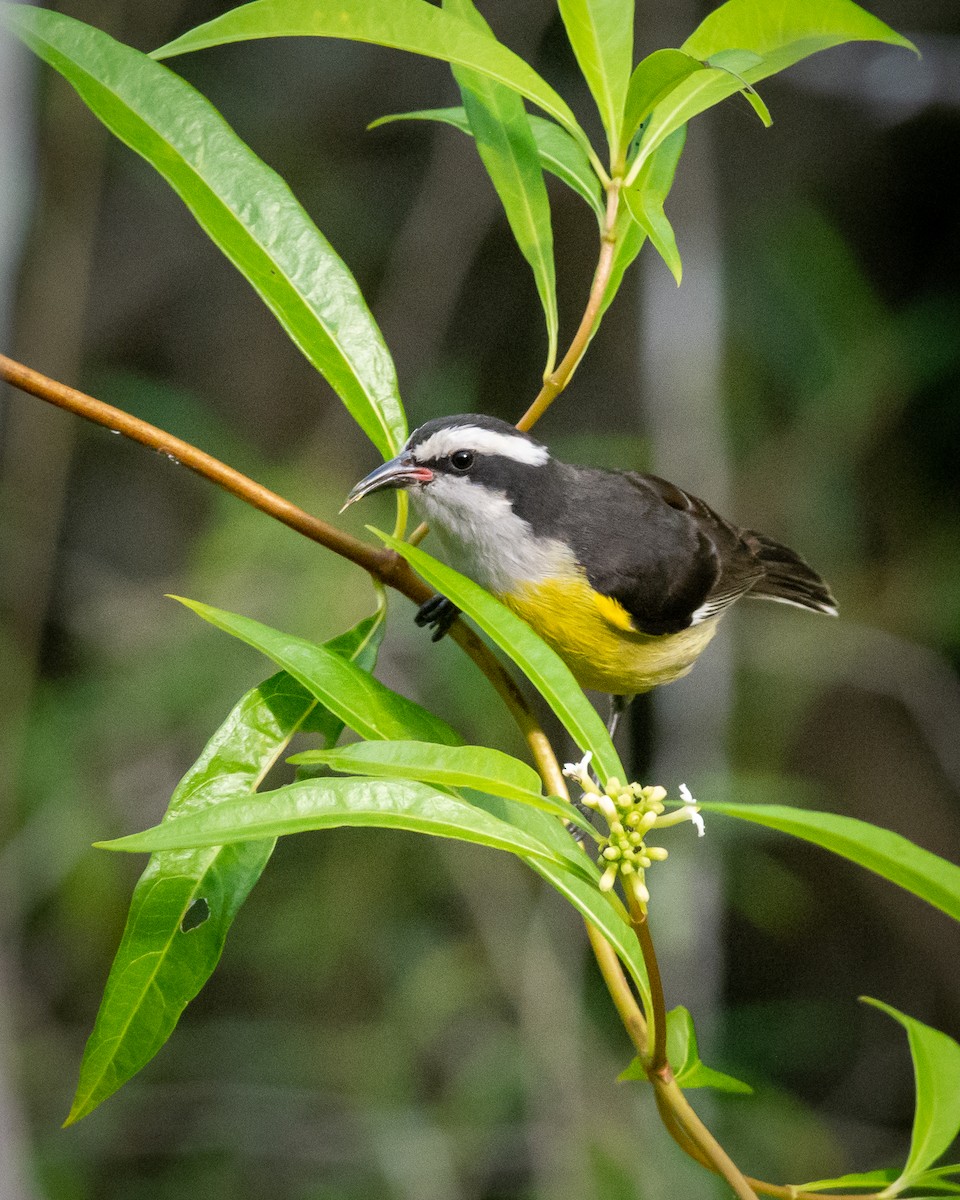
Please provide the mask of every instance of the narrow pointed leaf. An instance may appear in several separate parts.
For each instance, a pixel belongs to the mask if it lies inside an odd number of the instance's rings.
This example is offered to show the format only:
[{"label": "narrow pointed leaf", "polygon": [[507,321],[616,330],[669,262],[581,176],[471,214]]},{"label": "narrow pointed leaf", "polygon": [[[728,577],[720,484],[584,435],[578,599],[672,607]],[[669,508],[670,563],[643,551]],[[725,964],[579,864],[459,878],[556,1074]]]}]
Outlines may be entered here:
[{"label": "narrow pointed leaf", "polygon": [[[667,1013],[667,1056],[677,1082],[683,1088],[689,1089],[705,1087],[736,1094],[752,1094],[753,1089],[747,1084],[731,1076],[707,1066],[700,1059],[692,1016],[686,1008],[679,1006]],[[622,1080],[637,1079],[646,1081],[647,1077],[645,1066],[640,1058],[635,1058],[631,1063],[618,1077]]]},{"label": "narrow pointed leaf", "polygon": [[908,1159],[894,1187],[900,1190],[918,1185],[920,1176],[947,1150],[960,1132],[960,1045],[946,1034],[923,1023],[876,999],[863,996],[863,1000],[899,1022],[907,1032],[914,1070],[916,1093],[915,1113]]},{"label": "narrow pointed leaf", "polygon": [[357,666],[323,646],[277,631],[251,619],[179,597],[174,597],[204,619],[264,653],[303,685],[350,728],[369,740],[415,738],[455,745],[463,740],[446,722],[407,698],[389,689]]},{"label": "narrow pointed leaf", "polygon": [[155,826],[143,832],[96,844],[99,848],[131,852],[172,850],[227,843],[242,843],[298,833],[346,826],[395,828],[472,842],[529,857],[536,857],[584,874],[573,841],[567,835],[568,848],[562,854],[494,815],[453,795],[417,782],[359,777],[302,780],[271,792],[223,800],[212,808]]},{"label": "narrow pointed leaf", "polygon": [[633,71],[627,93],[621,146],[625,151],[637,134],[641,125],[650,115],[659,103],[682,82],[695,72],[705,70],[705,65],[696,58],[682,51],[668,48],[655,51],[642,60]]},{"label": "narrow pointed leaf", "polygon": [[386,458],[393,455],[406,438],[406,423],[392,360],[377,326],[351,273],[299,204],[286,184],[241,141],[212,105],[191,86],[153,59],[72,18],[26,4],[2,7],[4,22],[40,57],[63,75],[93,112],[120,139],[148,161],[176,191],[206,233],[254,287],[303,354],[329,382],[360,426]]},{"label": "narrow pointed leaf", "polygon": [[792,0],[730,0],[709,14],[680,50],[703,62],[730,50],[748,51],[761,60],[734,75],[719,66],[695,73],[677,86],[656,106],[644,135],[638,163],[647,157],[673,130],[729,96],[743,89],[744,83],[753,84],[817,52],[852,41],[874,41],[915,49],[911,42],[850,0],[809,0],[801,5]]},{"label": "narrow pointed leaf", "polygon": [[916,1180],[914,1186],[922,1188],[927,1187],[937,1190],[941,1188],[948,1188],[956,1190],[960,1187],[960,1183],[950,1178],[960,1176],[960,1164],[946,1165],[923,1172]]},{"label": "narrow pointed leaf", "polygon": [[[565,183],[588,203],[602,222],[604,215],[603,188],[581,146],[563,129],[554,122],[531,114],[528,118],[542,167]],[[386,115],[374,121],[367,127],[371,130],[390,123],[400,121],[434,121],[447,124],[472,137],[472,131],[464,108],[460,106]]]},{"label": "narrow pointed leaf", "polygon": [[560,12],[575,56],[596,103],[612,152],[616,151],[620,143],[624,109],[633,61],[633,32],[635,0],[558,0]]},{"label": "narrow pointed leaf", "polygon": [[797,1186],[797,1190],[810,1192],[823,1191],[833,1191],[837,1189],[860,1188],[878,1191],[885,1187],[896,1179],[898,1172],[894,1170],[879,1170],[868,1172],[847,1174],[836,1178],[819,1180]]},{"label": "narrow pointed leaf", "polygon": [[485,73],[524,96],[557,120],[587,149],[590,145],[567,103],[522,59],[488,34],[481,33],[459,18],[422,0],[255,0],[197,27],[152,53],[154,57],[161,58],[237,41],[281,36],[318,36],[372,43],[435,58]]},{"label": "narrow pointed leaf", "polygon": [[646,160],[634,184],[624,190],[624,198],[631,214],[663,259],[679,285],[682,278],[682,264],[672,226],[664,211],[664,201],[672,186],[680,156],[686,140],[686,126],[673,132],[661,145],[656,153]]},{"label": "narrow pointed leaf", "polygon": [[785,806],[708,802],[699,805],[704,812],[715,812],[784,832],[813,843],[861,865],[925,900],[960,921],[960,867],[916,845],[900,835],[854,818],[828,813]]},{"label": "narrow pointed leaf", "polygon": [[377,536],[404,558],[426,581],[451,600],[479,626],[524,672],[556,714],[580,748],[593,752],[593,764],[603,781],[613,775],[625,779],[624,771],[603,721],[586,698],[565,663],[528,625],[477,584],[419,549],[372,528]]},{"label": "narrow pointed leaf", "polygon": [[[518,93],[486,75],[454,65],[453,72],[461,93],[466,114],[481,159],[500,199],[518,247],[531,268],[545,317],[548,342],[547,372],[552,370],[556,357],[558,333],[558,318],[551,214],[539,154],[522,99]],[[444,0],[443,8],[493,39],[491,31],[470,0]]]},{"label": "narrow pointed leaf", "polygon": [[[230,925],[273,852],[272,838],[237,846],[154,854],[135,889],[126,926],[83,1057],[79,1080],[67,1124],[83,1118],[147,1064],[170,1036],[187,1004],[199,992],[219,960]],[[270,768],[283,753],[294,733],[310,724],[334,741],[343,727],[328,713],[322,713],[314,696],[285,673],[278,673],[242,698],[173,792],[167,817],[198,812],[241,790],[252,794]],[[374,656],[384,626],[382,610],[330,644],[338,653],[369,662]]]},{"label": "narrow pointed leaf", "polygon": [[383,778],[405,779],[453,788],[469,788],[496,795],[538,808],[556,817],[575,823],[592,832],[593,828],[570,803],[556,798],[543,796],[539,774],[525,763],[500,751],[480,746],[451,746],[414,741],[361,742],[334,750],[310,750],[291,757],[290,762],[302,765],[323,764],[335,771]]}]

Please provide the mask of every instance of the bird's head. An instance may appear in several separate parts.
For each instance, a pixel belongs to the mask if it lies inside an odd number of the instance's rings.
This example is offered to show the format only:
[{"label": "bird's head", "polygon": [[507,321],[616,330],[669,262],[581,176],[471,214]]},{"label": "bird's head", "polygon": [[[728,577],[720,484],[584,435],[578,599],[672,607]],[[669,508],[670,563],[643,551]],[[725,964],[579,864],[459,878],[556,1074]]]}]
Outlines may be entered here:
[{"label": "bird's head", "polygon": [[519,491],[526,490],[534,481],[539,469],[551,459],[545,446],[497,418],[471,414],[432,419],[414,431],[399,454],[370,473],[350,491],[345,507],[376,491],[388,488],[409,489],[430,520],[454,528],[466,522],[490,519]]}]

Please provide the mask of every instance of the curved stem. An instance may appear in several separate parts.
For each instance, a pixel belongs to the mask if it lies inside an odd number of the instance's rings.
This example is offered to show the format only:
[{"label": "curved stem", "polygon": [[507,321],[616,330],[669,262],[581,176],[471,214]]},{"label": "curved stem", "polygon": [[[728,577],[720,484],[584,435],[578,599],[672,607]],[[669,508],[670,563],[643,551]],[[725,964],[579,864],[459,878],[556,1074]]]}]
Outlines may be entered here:
[{"label": "curved stem", "polygon": [[703,1156],[712,1170],[725,1179],[740,1200],[757,1200],[757,1195],[750,1183],[733,1162],[696,1114],[683,1092],[671,1074],[669,1080],[661,1074],[651,1074],[651,1080],[658,1096],[658,1106],[661,1101],[675,1116],[680,1127],[698,1153],[695,1157]]},{"label": "curved stem", "polygon": [[542,388],[534,401],[516,424],[518,430],[529,431],[569,383],[590,342],[611,275],[616,247],[616,222],[622,180],[614,177],[607,186],[607,206],[598,261],[595,271],[587,304],[577,331],[565,355],[554,371],[545,377]]}]

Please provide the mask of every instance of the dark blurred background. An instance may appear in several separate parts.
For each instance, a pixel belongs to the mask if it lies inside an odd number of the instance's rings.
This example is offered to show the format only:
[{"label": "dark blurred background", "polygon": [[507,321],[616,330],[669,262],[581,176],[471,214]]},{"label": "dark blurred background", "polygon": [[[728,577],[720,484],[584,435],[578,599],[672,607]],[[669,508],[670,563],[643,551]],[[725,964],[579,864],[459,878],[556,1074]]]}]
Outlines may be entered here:
[{"label": "dark blurred background", "polygon": [[[613,1081],[631,1056],[571,911],[507,856],[370,830],[287,838],[236,923],[219,969],[154,1064],[77,1128],[60,1130],[141,860],[91,851],[90,841],[153,824],[180,775],[239,694],[271,671],[264,661],[164,598],[175,591],[319,640],[337,634],[371,609],[373,593],[362,574],[157,456],[9,390],[0,408],[0,1197],[4,1200],[275,1198],[279,1200],[655,1200],[725,1194],[672,1147],[641,1087]],[[953,0],[881,1],[872,10],[918,43],[924,56],[873,46],[832,50],[760,86],[776,121],[767,131],[738,97],[693,125],[670,205],[686,269],[681,290],[647,247],[575,379],[539,430],[558,452],[584,462],[652,468],[707,498],[728,515],[796,546],[832,581],[842,609],[839,623],[778,606],[741,605],[691,677],[638,704],[627,733],[639,776],[699,795],[807,804],[876,821],[955,861],[960,859],[960,547],[960,207],[950,179],[960,144],[960,12]],[[258,300],[147,165],[108,137],[61,80],[0,39],[0,345],[15,358],[187,437],[328,519],[376,455]],[[678,832],[651,881],[669,1003],[692,1008],[707,1060],[754,1083],[754,1099],[696,1098],[742,1168],[775,1181],[797,1181],[903,1161],[914,1099],[902,1031],[855,999],[865,992],[960,1036],[960,937],[946,917],[824,852],[715,819],[702,842]],[[446,66],[367,46],[278,39],[173,60],[290,185],[358,277],[394,353],[411,421],[476,409],[515,420],[536,392],[545,347],[535,291],[470,143],[452,129],[407,124],[364,132],[377,115],[457,102]],[[516,737],[486,686],[451,646],[430,647],[395,596],[380,676],[452,718],[469,738],[517,750]],[[501,39],[531,59],[588,122],[594,118],[551,2],[482,4]],[[73,0],[62,9],[146,50],[230,6],[201,0]],[[553,188],[561,309],[568,338],[584,302],[596,251],[594,218],[573,194]],[[679,44],[708,7],[687,1],[638,7],[638,51]],[[342,518],[353,531],[378,514],[373,503]]]}]

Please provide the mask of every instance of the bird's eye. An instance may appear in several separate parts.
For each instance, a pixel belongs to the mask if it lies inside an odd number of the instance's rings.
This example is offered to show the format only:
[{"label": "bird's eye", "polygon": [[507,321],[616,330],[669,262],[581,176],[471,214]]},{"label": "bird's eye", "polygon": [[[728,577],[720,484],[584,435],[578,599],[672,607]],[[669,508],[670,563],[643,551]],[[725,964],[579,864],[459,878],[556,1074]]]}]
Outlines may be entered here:
[{"label": "bird's eye", "polygon": [[474,454],[467,450],[458,450],[451,455],[450,460],[452,466],[457,470],[463,472],[468,471],[474,463]]}]

